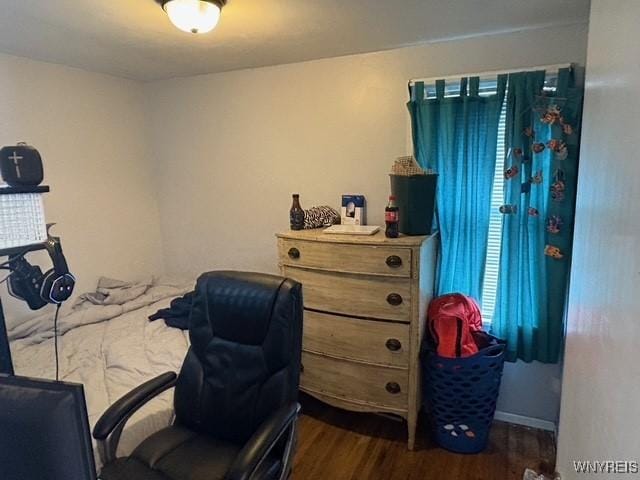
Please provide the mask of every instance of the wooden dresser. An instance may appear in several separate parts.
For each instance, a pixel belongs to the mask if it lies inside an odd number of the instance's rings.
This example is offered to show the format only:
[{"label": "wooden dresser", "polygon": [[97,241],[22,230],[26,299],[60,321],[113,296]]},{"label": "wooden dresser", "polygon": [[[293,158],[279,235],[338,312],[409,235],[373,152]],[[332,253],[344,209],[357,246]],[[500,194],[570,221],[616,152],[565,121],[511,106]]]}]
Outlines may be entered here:
[{"label": "wooden dresser", "polygon": [[370,236],[328,235],[319,230],[286,231],[278,235],[279,264],[282,275],[303,283],[304,325],[301,389],[326,403],[349,410],[392,413],[405,418],[408,426],[408,447],[413,450],[417,418],[421,403],[419,350],[425,328],[426,310],[433,293],[437,236],[418,236],[387,239],[383,232]]}]

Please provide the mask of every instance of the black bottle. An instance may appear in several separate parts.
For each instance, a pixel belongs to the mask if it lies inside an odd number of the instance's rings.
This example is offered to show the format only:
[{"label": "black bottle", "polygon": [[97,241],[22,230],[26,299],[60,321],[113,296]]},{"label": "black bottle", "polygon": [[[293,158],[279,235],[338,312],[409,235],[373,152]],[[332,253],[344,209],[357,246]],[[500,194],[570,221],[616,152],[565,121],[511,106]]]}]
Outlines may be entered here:
[{"label": "black bottle", "polygon": [[292,194],[293,200],[292,206],[290,210],[290,226],[291,230],[304,230],[304,211],[301,206],[299,200],[299,194]]}]

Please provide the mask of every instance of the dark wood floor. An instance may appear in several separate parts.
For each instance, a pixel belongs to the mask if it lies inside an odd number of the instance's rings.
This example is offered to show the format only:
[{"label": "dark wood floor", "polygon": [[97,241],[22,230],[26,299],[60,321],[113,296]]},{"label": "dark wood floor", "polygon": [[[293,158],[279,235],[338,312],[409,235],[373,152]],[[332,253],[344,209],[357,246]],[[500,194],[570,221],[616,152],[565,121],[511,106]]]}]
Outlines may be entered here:
[{"label": "dark wood floor", "polygon": [[308,396],[302,396],[303,414],[299,422],[300,430],[298,448],[293,471],[293,480],[311,480],[315,479],[332,480],[406,480],[411,479],[434,480],[521,480],[525,467],[539,471],[548,470],[555,462],[555,443],[552,433],[495,421],[491,432],[490,443],[486,451],[477,455],[463,455],[451,453],[439,448],[426,437],[424,426],[421,426],[415,451],[411,452],[406,449],[406,427],[402,422],[376,415],[348,412],[327,406]]}]

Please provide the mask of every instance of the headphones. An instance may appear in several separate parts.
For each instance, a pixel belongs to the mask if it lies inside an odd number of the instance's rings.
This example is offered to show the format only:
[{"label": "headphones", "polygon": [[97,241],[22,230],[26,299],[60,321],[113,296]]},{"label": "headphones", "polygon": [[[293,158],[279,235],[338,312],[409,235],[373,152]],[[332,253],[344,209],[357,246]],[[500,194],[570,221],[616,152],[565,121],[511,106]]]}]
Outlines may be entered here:
[{"label": "headphones", "polygon": [[10,295],[26,302],[32,310],[37,310],[48,304],[59,305],[69,298],[73,292],[75,284],[75,278],[69,271],[61,246],[60,237],[49,236],[44,245],[54,266],[43,274],[40,267],[31,265],[22,255],[9,256],[9,268],[13,271],[8,280],[8,288]]}]

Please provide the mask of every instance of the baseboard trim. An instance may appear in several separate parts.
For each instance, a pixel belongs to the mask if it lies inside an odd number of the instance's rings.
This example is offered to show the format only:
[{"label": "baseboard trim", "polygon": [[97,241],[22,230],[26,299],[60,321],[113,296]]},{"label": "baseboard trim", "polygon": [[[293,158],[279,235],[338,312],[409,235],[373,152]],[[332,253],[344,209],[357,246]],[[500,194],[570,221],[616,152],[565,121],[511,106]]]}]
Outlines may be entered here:
[{"label": "baseboard trim", "polygon": [[546,420],[499,411],[496,411],[494,418],[497,420],[509,423],[516,424],[539,429],[555,432],[556,430],[556,426],[554,422]]}]

